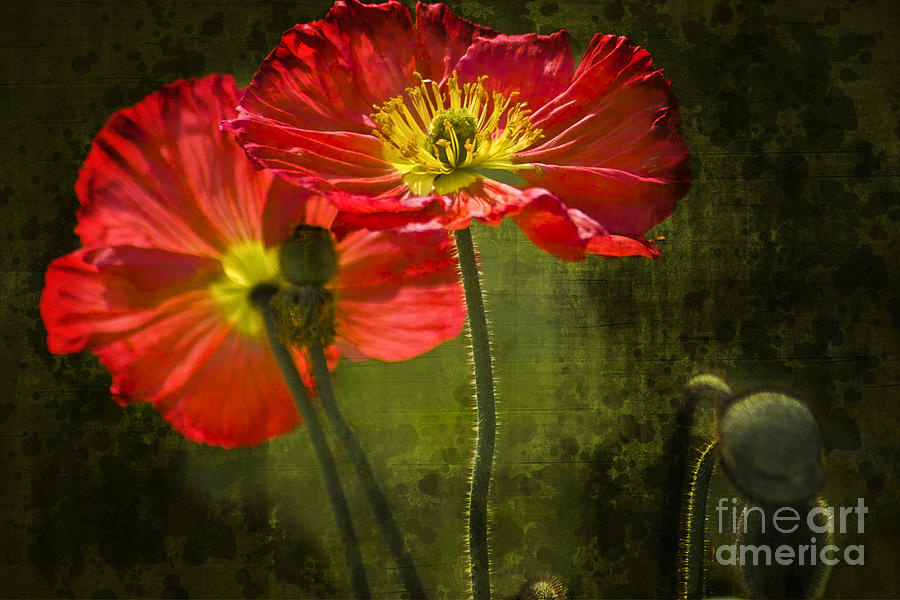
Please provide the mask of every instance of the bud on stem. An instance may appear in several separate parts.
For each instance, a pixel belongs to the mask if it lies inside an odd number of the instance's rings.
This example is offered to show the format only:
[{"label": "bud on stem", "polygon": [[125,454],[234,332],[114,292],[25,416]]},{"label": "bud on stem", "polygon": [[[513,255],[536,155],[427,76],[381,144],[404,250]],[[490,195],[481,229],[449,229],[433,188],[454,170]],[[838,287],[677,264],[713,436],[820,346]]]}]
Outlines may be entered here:
[{"label": "bud on stem", "polygon": [[271,300],[271,304],[279,337],[286,346],[299,348],[303,347],[328,346],[335,340],[335,302],[333,294],[325,288],[308,285],[303,286],[290,286],[278,292]]},{"label": "bud on stem", "polygon": [[280,248],[278,257],[281,276],[291,284],[277,293],[270,299],[279,338],[287,347],[328,347],[335,339],[335,302],[333,294],[323,287],[334,275],[337,269],[337,257],[333,235],[329,230],[318,226],[302,224],[295,228],[291,235]]},{"label": "bud on stem", "polygon": [[321,286],[328,282],[334,275],[337,269],[337,258],[333,236],[329,230],[318,226],[302,224],[295,228],[291,236],[284,242],[279,251],[279,265],[281,274],[287,281],[296,286]]}]

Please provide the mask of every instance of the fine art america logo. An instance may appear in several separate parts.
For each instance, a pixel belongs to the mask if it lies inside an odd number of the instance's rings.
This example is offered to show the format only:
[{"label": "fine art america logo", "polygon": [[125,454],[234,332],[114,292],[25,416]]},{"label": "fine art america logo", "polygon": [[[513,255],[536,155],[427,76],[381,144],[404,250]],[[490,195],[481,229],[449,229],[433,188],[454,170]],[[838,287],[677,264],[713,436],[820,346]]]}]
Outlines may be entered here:
[{"label": "fine art america logo", "polygon": [[[788,506],[764,508],[759,506],[744,506],[742,510],[738,511],[738,500],[725,498],[720,498],[716,508],[719,534],[726,533],[726,520],[730,520],[732,535],[748,534],[748,525],[754,517],[758,518],[759,533],[770,536],[768,540],[777,535],[791,536],[791,544],[723,544],[712,550],[717,562],[723,565],[772,565],[811,565],[822,564],[832,566],[842,562],[848,565],[863,565],[865,545],[847,545],[842,549],[834,544],[821,542],[830,542],[834,533],[865,533],[864,520],[868,511],[863,498],[858,498],[855,506],[832,507],[814,504],[806,508]],[[807,541],[804,535],[800,540],[807,543],[792,543],[805,531],[811,534]],[[821,541],[816,535],[822,536]]]}]

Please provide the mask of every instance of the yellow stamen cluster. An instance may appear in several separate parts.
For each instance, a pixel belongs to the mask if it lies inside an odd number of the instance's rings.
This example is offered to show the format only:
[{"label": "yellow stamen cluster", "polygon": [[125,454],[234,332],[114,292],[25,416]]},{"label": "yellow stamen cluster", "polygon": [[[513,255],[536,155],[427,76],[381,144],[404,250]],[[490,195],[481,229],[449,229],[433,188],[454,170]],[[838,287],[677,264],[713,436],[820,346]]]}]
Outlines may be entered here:
[{"label": "yellow stamen cluster", "polygon": [[227,321],[243,334],[254,337],[263,336],[263,323],[258,311],[249,297],[249,293],[255,286],[268,283],[277,285],[281,284],[278,267],[278,248],[265,248],[261,241],[243,241],[232,246],[221,259],[224,276],[209,286],[209,292]]},{"label": "yellow stamen cluster", "polygon": [[420,85],[406,89],[405,95],[396,96],[375,107],[373,118],[378,126],[374,133],[384,144],[384,156],[403,176],[403,180],[416,195],[424,195],[434,190],[443,195],[466,186],[482,176],[481,170],[514,172],[529,166],[511,162],[515,154],[529,148],[541,135],[541,130],[532,127],[525,103],[513,103],[519,93],[513,92],[508,98],[498,92],[488,93],[484,86],[487,76],[478,77],[477,82],[460,85],[455,71],[447,81],[446,92],[442,93],[437,82],[419,77]]}]

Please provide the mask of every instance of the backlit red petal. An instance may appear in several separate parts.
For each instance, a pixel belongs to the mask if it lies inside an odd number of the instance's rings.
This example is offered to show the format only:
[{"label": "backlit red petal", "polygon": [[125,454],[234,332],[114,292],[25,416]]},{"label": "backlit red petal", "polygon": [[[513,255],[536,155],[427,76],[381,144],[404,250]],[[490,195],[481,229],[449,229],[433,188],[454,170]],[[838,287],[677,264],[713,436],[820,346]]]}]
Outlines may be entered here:
[{"label": "backlit red petal", "polygon": [[648,51],[640,47],[632,46],[626,37],[600,33],[594,35],[575,73],[575,80],[590,70],[600,68],[605,77],[605,86],[610,87],[613,79],[619,79],[622,83],[636,76],[652,70],[652,60]]},{"label": "backlit red petal", "polygon": [[178,306],[161,313],[159,318],[109,344],[93,350],[112,374],[112,394],[123,404],[140,401],[154,401],[179,394],[180,389],[206,362],[231,331],[206,292],[195,292]]},{"label": "backlit red petal", "polygon": [[263,216],[263,240],[268,247],[279,247],[298,224],[316,225],[327,229],[331,228],[338,212],[336,207],[314,189],[297,187],[281,179],[275,181],[268,191]]},{"label": "backlit red petal", "polygon": [[626,170],[640,175],[683,179],[690,176],[686,171],[688,152],[680,131],[680,118],[672,95],[661,73],[657,72],[641,84],[612,90],[602,99],[598,99],[590,86],[579,85],[566,93],[586,95],[573,100],[562,110],[551,115],[543,124],[547,124],[556,119],[545,131],[545,137],[533,148],[519,154],[518,161],[580,166],[598,166]]},{"label": "backlit red petal", "polygon": [[419,71],[423,77],[432,79],[438,82],[444,82],[451,73],[474,40],[478,37],[496,37],[500,32],[470,22],[457,16],[445,4],[428,4],[418,3],[416,7],[416,33],[425,56],[419,65]]},{"label": "backlit red petal", "polygon": [[273,175],[255,170],[228,134],[219,131],[219,121],[236,116],[237,92],[232,77],[213,75],[198,81],[178,81],[149,96],[135,106],[116,113],[98,134],[76,184],[76,191],[82,205],[76,230],[85,245],[129,245],[216,257],[231,241],[259,237],[262,202]]},{"label": "backlit red petal", "polygon": [[328,200],[341,211],[334,222],[332,229],[337,233],[343,233],[357,229],[419,231],[441,229],[453,218],[447,213],[452,202],[449,198],[440,196],[414,196],[404,186],[395,188],[381,195],[372,197],[360,194],[352,194],[333,189],[325,192]]},{"label": "backlit red petal", "polygon": [[407,359],[427,351],[458,334],[466,317],[453,243],[445,231],[411,233],[358,231],[347,236],[339,244],[340,268],[334,284],[338,302],[338,345],[353,348],[371,358],[394,361]]},{"label": "backlit red petal", "polygon": [[413,358],[458,335],[465,320],[465,312],[461,308],[462,297],[460,287],[456,284],[424,288],[414,287],[403,287],[397,290],[371,288],[368,295],[357,294],[342,301],[339,307],[340,327],[338,341],[339,346],[349,346],[358,350],[368,357],[388,361],[398,361]]},{"label": "backlit red petal", "polygon": [[475,81],[480,75],[488,75],[484,86],[489,90],[502,92],[507,98],[513,93],[519,94],[514,102],[526,102],[529,109],[537,110],[564,91],[570,84],[574,68],[574,63],[568,37],[565,31],[560,31],[548,36],[535,34],[515,35],[498,35],[492,38],[479,37],[473,42],[455,68],[461,82]]},{"label": "backlit red petal", "polygon": [[672,88],[660,70],[653,69],[649,54],[642,48],[630,46],[626,38],[597,35],[593,40],[571,86],[556,98],[531,116],[533,124],[543,130],[544,138],[533,148],[519,154],[519,161],[566,165],[590,166],[625,170],[641,176],[686,181],[690,178],[687,162],[688,151],[680,131],[681,122]]},{"label": "backlit red petal", "polygon": [[347,297],[354,288],[372,286],[445,284],[457,282],[456,261],[452,239],[443,229],[416,233],[405,233],[358,230],[347,235],[338,243],[339,269],[334,281],[335,289],[342,298]]},{"label": "backlit red petal", "polygon": [[180,310],[191,303],[191,293],[222,269],[217,262],[204,258],[175,254],[158,250],[127,247],[111,247],[81,250],[53,261],[48,268],[40,305],[41,315],[48,332],[48,346],[52,353],[64,353],[96,349],[123,337],[170,312]]},{"label": "backlit red petal", "polygon": [[622,236],[611,235],[596,221],[577,209],[569,208],[559,199],[546,190],[540,188],[518,189],[498,182],[484,181],[484,192],[491,201],[519,208],[509,214],[526,236],[539,248],[564,260],[573,261],[581,260],[591,253],[609,256],[622,256],[635,255],[654,256],[654,250],[649,243]]},{"label": "backlit red petal", "polygon": [[257,120],[271,120],[302,129],[349,131],[368,134],[373,129],[372,106],[399,94],[414,82],[413,73],[420,52],[408,9],[398,2],[370,5],[349,0],[337,2],[324,20],[298,25],[284,34],[278,47],[266,58],[243,97],[241,107],[242,117]]},{"label": "backlit red petal", "polygon": [[631,237],[639,237],[671,214],[677,200],[683,196],[688,184],[684,182],[673,183],[664,179],[643,177],[622,170],[587,167],[577,167],[539,164],[540,174],[535,171],[520,171],[521,175],[531,184],[548,190],[568,207],[579,209],[596,221],[608,232]]},{"label": "backlit red petal", "polygon": [[232,120],[225,126],[232,131],[251,159],[275,173],[300,185],[305,185],[309,180],[324,179],[340,187],[366,186],[366,192],[378,194],[401,183],[401,176],[391,164],[382,159],[383,144],[371,134],[362,134],[343,131],[325,131],[297,129],[277,121],[247,118]]},{"label": "backlit red petal", "polygon": [[451,210],[456,212],[460,220],[467,217],[476,219],[483,223],[493,226],[499,225],[503,218],[517,213],[539,196],[543,194],[543,190],[530,189],[524,190],[489,179],[480,179],[474,183],[458,192]]},{"label": "backlit red petal", "polygon": [[601,255],[609,257],[642,256],[655,259],[659,256],[660,252],[650,241],[637,239],[625,236],[615,235],[598,235],[591,239],[587,248],[587,253]]},{"label": "backlit red petal", "polygon": [[605,235],[604,231],[598,225],[594,231],[579,228],[566,209],[559,201],[548,193],[535,197],[535,200],[512,218],[529,240],[542,250],[568,261],[577,261],[585,258],[587,243],[592,235]]},{"label": "backlit red petal", "polygon": [[[265,340],[248,338],[230,330],[176,393],[158,398],[154,403],[174,429],[193,441],[230,448],[257,444],[292,430],[300,423],[299,414]],[[300,367],[306,372],[305,364]]]}]

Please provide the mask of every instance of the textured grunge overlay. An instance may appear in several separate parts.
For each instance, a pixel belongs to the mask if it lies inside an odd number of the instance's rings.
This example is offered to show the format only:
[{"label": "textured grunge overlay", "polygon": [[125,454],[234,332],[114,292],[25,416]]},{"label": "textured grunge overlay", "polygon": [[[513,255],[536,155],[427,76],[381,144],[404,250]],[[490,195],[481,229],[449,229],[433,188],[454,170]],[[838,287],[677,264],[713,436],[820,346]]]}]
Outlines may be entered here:
[{"label": "textured grunge overlay", "polygon": [[[712,411],[702,404],[694,427],[678,415],[688,398],[682,385],[699,371],[720,373],[738,392],[771,385],[805,401],[821,425],[825,444],[825,504],[843,508],[866,498],[865,532],[835,533],[837,546],[865,545],[865,564],[833,567],[825,597],[880,598],[900,596],[900,486],[897,482],[900,327],[900,67],[900,8],[889,0],[701,1],[503,2],[449,2],[455,14],[508,33],[568,31],[578,58],[595,32],[621,34],[649,50],[679,99],[695,181],[673,216],[650,234],[664,237],[659,260],[591,258],[571,265],[539,251],[511,224],[473,229],[481,253],[494,346],[500,425],[490,508],[494,596],[512,596],[524,580],[552,573],[575,598],[674,597],[677,580],[678,512],[689,465],[710,435]],[[2,384],[0,394],[0,595],[6,597],[167,598],[346,597],[350,594],[339,544],[313,456],[301,431],[252,449],[228,451],[190,443],[173,432],[150,406],[119,407],[109,396],[109,376],[90,354],[51,356],[37,307],[47,263],[77,248],[74,183],[92,138],[111,114],[177,78],[229,72],[244,86],[285,28],[324,16],[331,2],[144,0],[135,4],[112,1],[14,0],[1,6],[0,75],[2,251]],[[335,387],[392,503],[426,586],[437,599],[465,596],[464,512],[472,442],[471,377],[464,336],[414,360],[395,364],[342,360],[335,372]],[[402,588],[361,492],[349,476],[345,478],[375,592],[394,598]],[[736,570],[714,563],[707,578],[710,595],[742,594]],[[709,498],[733,498],[737,492],[716,476]]]}]

